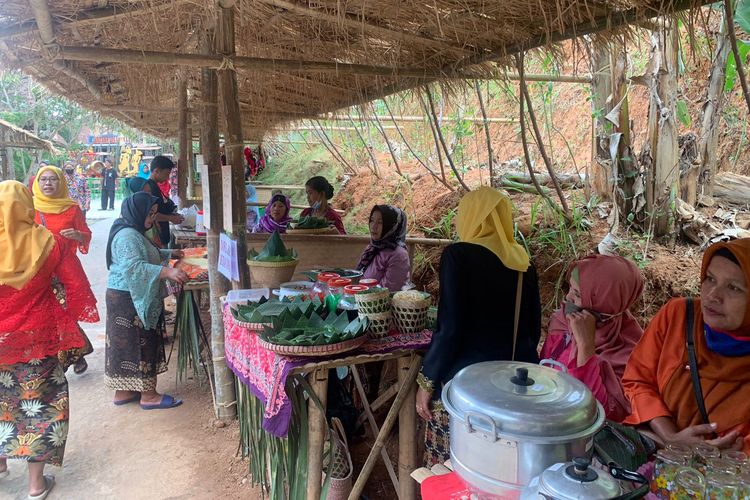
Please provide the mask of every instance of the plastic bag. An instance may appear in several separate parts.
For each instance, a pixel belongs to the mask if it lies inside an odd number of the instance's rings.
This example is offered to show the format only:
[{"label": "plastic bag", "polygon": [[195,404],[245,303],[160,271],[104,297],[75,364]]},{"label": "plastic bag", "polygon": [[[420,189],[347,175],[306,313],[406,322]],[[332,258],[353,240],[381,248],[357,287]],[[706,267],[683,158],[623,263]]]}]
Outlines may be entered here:
[{"label": "plastic bag", "polygon": [[191,229],[195,228],[196,223],[196,219],[197,213],[199,209],[196,205],[192,205],[192,206],[184,208],[178,211],[185,219],[180,226],[186,229]]}]

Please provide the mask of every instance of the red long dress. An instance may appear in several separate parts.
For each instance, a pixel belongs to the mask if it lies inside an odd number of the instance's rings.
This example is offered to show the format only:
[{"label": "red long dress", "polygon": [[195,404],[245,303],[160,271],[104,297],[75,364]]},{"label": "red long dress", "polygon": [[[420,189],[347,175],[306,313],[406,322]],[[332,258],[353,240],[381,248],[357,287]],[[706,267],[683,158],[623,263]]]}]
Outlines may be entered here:
[{"label": "red long dress", "polygon": [[[80,348],[84,342],[79,330],[78,321],[91,322],[98,320],[96,302],[80,263],[67,247],[70,246],[64,238],[55,235],[55,245],[36,275],[19,290],[6,285],[0,285],[0,365],[9,365],[57,355],[59,351]],[[67,310],[61,306],[54,294],[51,285],[53,275],[57,277],[67,290]]]},{"label": "red long dress", "polygon": [[[37,224],[44,226],[55,235],[59,235],[61,230],[66,229],[75,229],[84,234],[84,242],[77,244],[77,249],[83,254],[87,254],[91,238],[91,231],[87,225],[83,213],[78,205],[74,205],[59,214],[42,213],[37,210],[35,217]],[[72,245],[66,245],[75,255],[76,246]]]}]

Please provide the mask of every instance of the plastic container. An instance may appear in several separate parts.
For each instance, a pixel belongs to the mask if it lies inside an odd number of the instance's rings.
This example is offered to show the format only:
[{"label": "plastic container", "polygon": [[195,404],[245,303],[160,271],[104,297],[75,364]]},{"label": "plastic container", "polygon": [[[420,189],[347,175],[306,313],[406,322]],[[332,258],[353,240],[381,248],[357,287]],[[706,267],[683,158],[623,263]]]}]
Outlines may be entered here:
[{"label": "plastic container", "polygon": [[226,302],[232,307],[238,304],[245,304],[249,302],[259,302],[263,298],[270,298],[270,288],[258,288],[256,289],[246,289],[230,290],[227,295]]},{"label": "plastic container", "polygon": [[690,457],[677,451],[673,451],[668,448],[657,452],[654,468],[654,475],[651,484],[651,493],[658,498],[662,500],[669,500],[671,492],[674,486],[674,481],[675,475],[678,469],[690,463]]},{"label": "plastic container", "polygon": [[371,278],[364,278],[359,280],[359,284],[371,288],[379,286],[379,282],[377,279]]},{"label": "plastic container", "polygon": [[721,454],[719,449],[706,443],[697,443],[692,446],[693,452],[692,467],[705,476],[706,467],[711,459],[715,459],[720,458]]},{"label": "plastic container", "polygon": [[348,278],[344,278],[338,277],[340,278],[333,278],[328,281],[328,285],[331,293],[335,295],[342,295],[344,292],[344,287],[352,284],[352,280]]},{"label": "plastic container", "polygon": [[358,308],[355,297],[355,294],[359,292],[366,291],[368,287],[361,285],[348,285],[343,288],[343,294],[338,304],[338,308],[343,311],[346,311],[349,321],[352,321],[358,317]]},{"label": "plastic container", "polygon": [[715,472],[709,469],[706,479],[706,498],[713,500],[735,500],[739,498],[740,488],[740,482],[738,478],[735,474],[724,472]]},{"label": "plastic container", "polygon": [[333,279],[340,278],[340,275],[336,273],[324,273],[326,272],[317,274],[317,281],[316,281],[313,289],[315,294],[323,301],[325,301],[327,297],[332,295],[329,285],[329,281]]},{"label": "plastic container", "polygon": [[204,225],[204,214],[203,210],[198,210],[196,215],[195,230],[197,236],[206,236],[206,229]]},{"label": "plastic container", "polygon": [[693,468],[689,467],[682,467],[675,473],[674,486],[670,496],[670,500],[703,500],[705,497],[706,481],[704,476],[699,472]]}]

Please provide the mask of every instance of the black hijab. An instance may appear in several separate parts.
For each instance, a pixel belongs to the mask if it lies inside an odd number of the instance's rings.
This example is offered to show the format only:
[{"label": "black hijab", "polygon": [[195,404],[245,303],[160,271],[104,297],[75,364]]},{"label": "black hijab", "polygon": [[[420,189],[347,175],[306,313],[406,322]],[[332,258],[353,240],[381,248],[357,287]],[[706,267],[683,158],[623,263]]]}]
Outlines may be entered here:
[{"label": "black hijab", "polygon": [[144,225],[146,219],[149,214],[152,207],[158,204],[159,199],[145,192],[137,192],[123,201],[121,208],[121,215],[112,225],[110,231],[106,249],[106,257],[107,269],[111,268],[112,260],[112,242],[117,233],[126,228],[132,228],[143,234],[148,230]]},{"label": "black hijab", "polygon": [[357,270],[362,270],[367,268],[378,253],[384,249],[394,249],[400,246],[405,247],[406,243],[407,218],[405,213],[399,208],[389,205],[375,205],[371,211],[370,220],[375,211],[379,212],[383,218],[382,234],[380,240],[372,240],[363,253],[357,266]]}]

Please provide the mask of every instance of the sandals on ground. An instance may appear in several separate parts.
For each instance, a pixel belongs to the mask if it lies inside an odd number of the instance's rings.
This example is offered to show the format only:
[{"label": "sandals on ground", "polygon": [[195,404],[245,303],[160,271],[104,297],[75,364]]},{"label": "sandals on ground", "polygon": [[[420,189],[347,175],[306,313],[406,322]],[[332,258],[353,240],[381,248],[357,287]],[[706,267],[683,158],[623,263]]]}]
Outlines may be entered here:
[{"label": "sandals on ground", "polygon": [[44,475],[45,484],[45,488],[43,492],[42,492],[37,495],[28,495],[28,500],[42,500],[46,499],[48,495],[53,488],[55,484],[55,477],[51,475]]},{"label": "sandals on ground", "polygon": [[145,404],[141,403],[140,405],[143,410],[166,409],[173,408],[179,406],[183,403],[182,400],[176,399],[172,396],[168,394],[163,394],[160,402],[156,404]]}]

